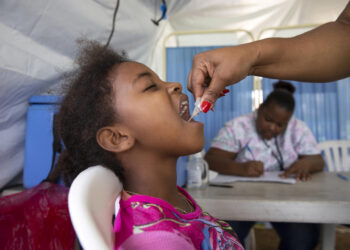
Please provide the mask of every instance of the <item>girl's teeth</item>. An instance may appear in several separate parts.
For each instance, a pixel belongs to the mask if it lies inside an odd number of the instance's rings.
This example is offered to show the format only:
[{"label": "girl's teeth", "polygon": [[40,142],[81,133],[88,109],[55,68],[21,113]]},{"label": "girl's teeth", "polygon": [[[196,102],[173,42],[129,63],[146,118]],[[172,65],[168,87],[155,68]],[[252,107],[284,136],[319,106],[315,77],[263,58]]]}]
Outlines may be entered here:
[{"label": "girl's teeth", "polygon": [[180,112],[180,116],[181,116],[187,111],[188,107],[188,102],[187,101],[183,101],[182,103],[181,101],[181,106],[180,107],[181,111]]}]

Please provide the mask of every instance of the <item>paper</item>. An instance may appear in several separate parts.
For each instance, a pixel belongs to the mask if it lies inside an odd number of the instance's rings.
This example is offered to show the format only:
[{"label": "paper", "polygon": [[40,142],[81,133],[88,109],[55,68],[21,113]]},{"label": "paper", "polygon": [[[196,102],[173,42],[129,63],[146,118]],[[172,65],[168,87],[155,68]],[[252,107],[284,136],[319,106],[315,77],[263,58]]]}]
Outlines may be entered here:
[{"label": "paper", "polygon": [[284,178],[279,177],[279,175],[284,172],[276,171],[272,171],[274,172],[265,172],[262,176],[258,177],[243,177],[239,176],[223,175],[219,174],[213,178],[210,178],[210,183],[217,184],[226,184],[240,181],[243,182],[277,182],[281,183],[294,184],[296,183],[296,179],[294,177]]}]

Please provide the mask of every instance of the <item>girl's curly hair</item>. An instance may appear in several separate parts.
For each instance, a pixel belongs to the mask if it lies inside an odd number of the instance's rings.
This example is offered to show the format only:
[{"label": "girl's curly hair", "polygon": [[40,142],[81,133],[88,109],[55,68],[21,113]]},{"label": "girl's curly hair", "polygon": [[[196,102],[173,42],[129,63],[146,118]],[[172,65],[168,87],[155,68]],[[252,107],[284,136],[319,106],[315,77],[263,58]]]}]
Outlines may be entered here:
[{"label": "girl's curly hair", "polygon": [[101,165],[112,170],[123,182],[123,169],[117,160],[115,154],[105,150],[99,146],[96,137],[97,132],[100,128],[114,124],[117,120],[117,114],[113,107],[114,101],[114,92],[112,83],[108,77],[113,67],[128,60],[111,49],[101,45],[97,42],[93,41],[80,41],[81,48],[76,61],[80,68],[68,78],[68,91],[61,105],[57,118],[57,124],[58,132],[64,144],[65,149],[60,155],[58,161],[54,170],[48,179],[53,180],[57,179],[62,176],[66,185],[70,185],[71,183],[78,174],[90,166]]}]

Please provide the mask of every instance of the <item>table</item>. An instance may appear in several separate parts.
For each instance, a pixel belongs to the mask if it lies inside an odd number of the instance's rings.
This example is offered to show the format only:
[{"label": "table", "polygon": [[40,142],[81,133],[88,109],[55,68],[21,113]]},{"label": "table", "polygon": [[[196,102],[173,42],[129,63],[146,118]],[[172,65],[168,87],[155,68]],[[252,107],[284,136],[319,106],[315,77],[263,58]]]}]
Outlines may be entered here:
[{"label": "table", "polygon": [[[234,188],[208,187],[206,189],[192,190],[188,190],[192,196],[205,211],[218,218],[225,220],[266,221],[273,222],[293,222],[322,223],[322,249],[334,249],[335,233],[335,224],[350,224],[350,181],[345,181],[337,176],[336,173],[324,172],[313,174],[311,180],[294,184],[271,183],[237,182],[233,184]],[[350,172],[345,173],[341,173],[350,179]]]}]

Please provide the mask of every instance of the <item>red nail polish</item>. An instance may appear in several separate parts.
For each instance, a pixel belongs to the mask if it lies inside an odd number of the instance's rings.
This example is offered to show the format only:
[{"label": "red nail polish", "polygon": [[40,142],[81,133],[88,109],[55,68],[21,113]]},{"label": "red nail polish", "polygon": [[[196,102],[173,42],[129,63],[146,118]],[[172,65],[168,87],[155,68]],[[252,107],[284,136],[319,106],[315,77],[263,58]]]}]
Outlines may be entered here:
[{"label": "red nail polish", "polygon": [[220,96],[221,97],[225,96],[225,94],[221,93]]},{"label": "red nail polish", "polygon": [[215,111],[214,108],[210,108],[210,110],[214,112]]},{"label": "red nail polish", "polygon": [[223,92],[225,94],[230,92],[230,90],[228,89],[224,89]]},{"label": "red nail polish", "polygon": [[201,105],[202,112],[207,113],[211,107],[211,103],[207,101],[203,101]]}]

